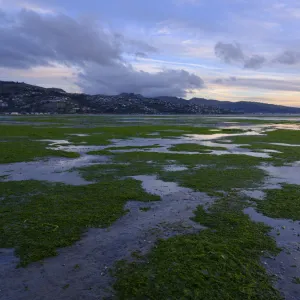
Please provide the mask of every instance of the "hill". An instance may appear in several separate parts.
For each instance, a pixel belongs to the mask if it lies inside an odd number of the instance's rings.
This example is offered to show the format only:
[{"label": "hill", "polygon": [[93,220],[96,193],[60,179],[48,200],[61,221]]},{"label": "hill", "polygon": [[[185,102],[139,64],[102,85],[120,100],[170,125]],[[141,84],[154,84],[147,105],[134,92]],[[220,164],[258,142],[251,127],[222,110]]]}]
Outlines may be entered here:
[{"label": "hill", "polygon": [[0,113],[10,113],[14,112],[21,113],[64,113],[62,114],[75,113],[140,114],[218,114],[241,113],[255,114],[260,113],[285,114],[300,114],[300,108],[276,105],[257,102],[247,102],[243,101],[237,102],[210,100],[202,98],[194,98],[190,100],[175,97],[165,96],[154,98],[148,98],[141,95],[130,93],[123,93],[119,95],[92,95],[68,93],[61,89],[53,88],[45,88],[28,84],[9,81],[0,81]]},{"label": "hill", "polygon": [[72,113],[131,114],[220,114],[231,113],[231,111],[222,109],[218,107],[199,104],[189,102],[183,99],[176,101],[170,101],[144,97],[140,95],[123,93],[119,95],[93,95],[68,93],[60,89],[52,88],[45,88],[24,83],[0,81],[0,113],[55,113],[68,114]]},{"label": "hill", "polygon": [[243,101],[237,102],[223,101],[213,100],[209,100],[198,98],[194,98],[190,100],[192,103],[202,105],[206,105],[219,106],[220,108],[232,110],[236,112],[251,113],[293,113],[300,113],[300,108],[269,104],[257,102],[249,102]]},{"label": "hill", "polygon": [[181,98],[173,97],[168,97],[162,96],[164,97],[158,97],[158,99],[175,103],[181,103],[182,105],[190,103],[201,105],[213,106],[218,107],[225,110],[229,110],[236,113],[246,113],[250,114],[257,113],[266,113],[287,114],[285,113],[292,114],[300,114],[300,108],[269,104],[257,102],[248,102],[244,101],[236,102],[224,101],[214,100],[210,100],[202,98],[193,98],[190,100],[186,100]]},{"label": "hill", "polygon": [[21,93],[32,90],[39,91],[46,93],[51,93],[55,92],[62,93],[66,93],[64,90],[56,88],[45,88],[28,84],[21,82],[22,83],[17,82],[7,81],[0,81],[0,95],[5,96],[10,96],[12,95]]}]

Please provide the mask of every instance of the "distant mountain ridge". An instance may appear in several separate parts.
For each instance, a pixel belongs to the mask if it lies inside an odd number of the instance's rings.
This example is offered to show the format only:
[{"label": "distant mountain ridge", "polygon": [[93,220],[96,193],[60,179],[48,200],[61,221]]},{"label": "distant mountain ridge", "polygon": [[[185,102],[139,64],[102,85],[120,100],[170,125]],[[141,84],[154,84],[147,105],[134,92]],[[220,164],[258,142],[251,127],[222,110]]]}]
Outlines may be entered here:
[{"label": "distant mountain ridge", "polygon": [[0,113],[13,113],[30,114],[34,113],[67,114],[85,113],[102,114],[224,114],[232,113],[231,111],[222,109],[215,107],[184,101],[171,102],[154,98],[148,98],[131,93],[124,93],[112,96],[106,95],[92,95],[68,93],[61,89],[51,88],[45,88],[24,83],[0,81]]},{"label": "distant mountain ridge", "polygon": [[263,103],[257,102],[242,101],[236,102],[227,101],[211,100],[206,99],[202,98],[192,98],[191,100],[187,100],[182,98],[163,96],[161,97],[156,97],[161,100],[166,101],[177,103],[185,104],[191,103],[201,105],[216,106],[222,109],[229,110],[236,113],[250,113],[248,114],[257,113],[274,113],[281,114],[279,113],[300,114],[300,108]]},{"label": "distant mountain ridge", "polygon": [[209,100],[202,98],[195,98],[188,100],[182,98],[166,96],[151,98],[132,93],[124,93],[117,95],[93,95],[68,93],[61,89],[55,88],[45,88],[28,84],[9,81],[0,81],[0,113],[62,113],[66,114],[70,113],[135,114],[218,114],[269,113],[278,114],[282,113],[295,114],[300,114],[300,108],[261,103],[257,102],[233,102],[227,101]]},{"label": "distant mountain ridge", "polygon": [[190,100],[191,102],[197,104],[210,105],[214,106],[216,105],[223,109],[227,109],[232,110],[236,112],[251,113],[300,113],[300,108],[278,105],[264,103],[256,102],[243,101],[235,102],[226,101],[210,100],[195,98],[194,98]]}]

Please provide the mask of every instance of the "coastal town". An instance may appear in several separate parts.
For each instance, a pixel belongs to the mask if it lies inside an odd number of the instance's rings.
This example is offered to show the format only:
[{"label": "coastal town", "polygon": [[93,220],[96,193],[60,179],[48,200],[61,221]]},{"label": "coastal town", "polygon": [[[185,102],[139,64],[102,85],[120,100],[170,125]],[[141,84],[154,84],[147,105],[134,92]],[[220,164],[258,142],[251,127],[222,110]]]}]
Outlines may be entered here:
[{"label": "coastal town", "polygon": [[93,95],[68,93],[60,89],[50,88],[44,88],[23,83],[10,82],[0,81],[0,112],[3,114],[10,114],[14,115],[21,114],[81,114],[92,113],[97,114],[101,113],[116,114],[221,114],[228,113],[231,111],[212,106],[200,105],[186,101],[182,103],[174,103],[170,101],[152,98],[148,98],[132,93],[123,93],[119,95]]}]

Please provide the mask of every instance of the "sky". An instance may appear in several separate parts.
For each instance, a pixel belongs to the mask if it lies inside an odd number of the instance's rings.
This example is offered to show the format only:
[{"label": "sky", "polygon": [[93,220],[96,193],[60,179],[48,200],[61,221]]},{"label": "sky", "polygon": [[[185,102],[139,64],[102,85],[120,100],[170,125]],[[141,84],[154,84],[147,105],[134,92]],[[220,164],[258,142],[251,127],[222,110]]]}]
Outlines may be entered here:
[{"label": "sky", "polygon": [[70,92],[82,92],[92,94],[118,94],[124,92],[132,92],[151,97],[162,96],[175,96],[190,99],[194,97],[232,101],[256,101],[300,107],[300,0],[153,0],[149,1],[133,0],[0,0],[0,80],[20,81],[47,87],[58,87]]}]

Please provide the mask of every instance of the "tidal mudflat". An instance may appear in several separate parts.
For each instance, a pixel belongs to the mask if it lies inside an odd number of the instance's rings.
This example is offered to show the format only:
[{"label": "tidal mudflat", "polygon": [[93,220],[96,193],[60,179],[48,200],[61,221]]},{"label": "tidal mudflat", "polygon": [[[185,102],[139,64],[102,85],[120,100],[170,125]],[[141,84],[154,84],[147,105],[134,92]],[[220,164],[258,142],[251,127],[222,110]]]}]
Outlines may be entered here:
[{"label": "tidal mudflat", "polygon": [[199,299],[300,299],[300,179],[300,118],[286,117],[269,118],[181,116],[41,116],[35,117],[5,117],[0,120],[0,299]]}]

